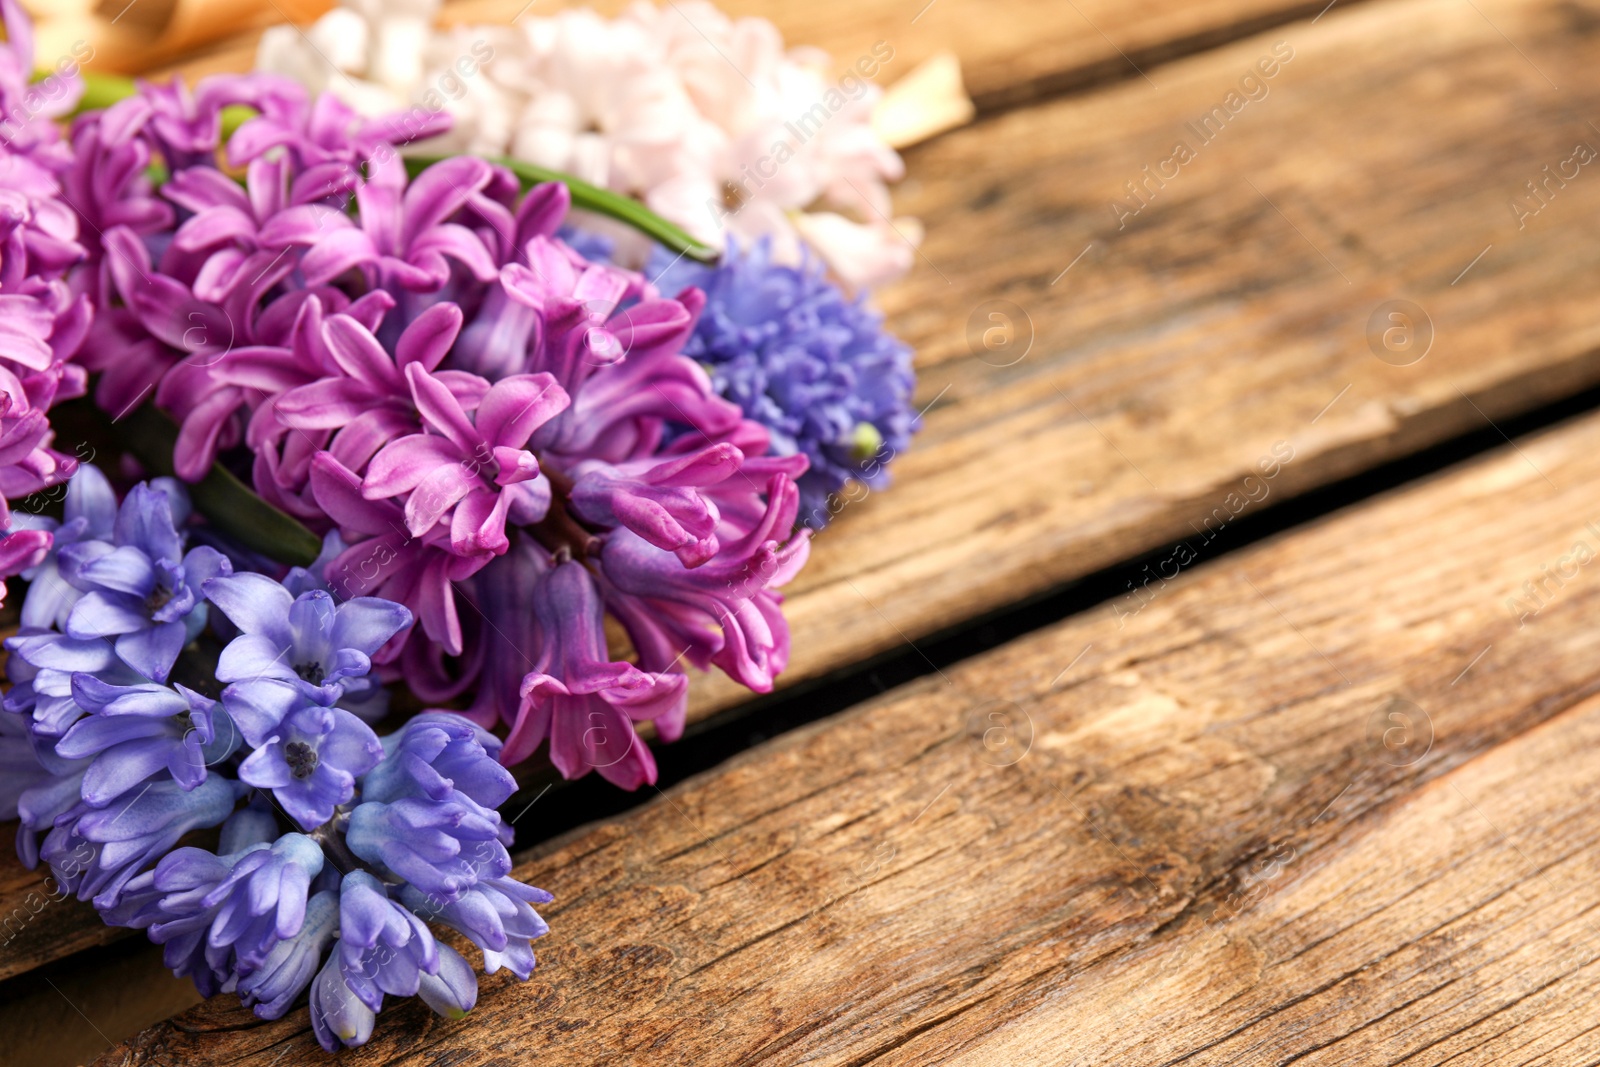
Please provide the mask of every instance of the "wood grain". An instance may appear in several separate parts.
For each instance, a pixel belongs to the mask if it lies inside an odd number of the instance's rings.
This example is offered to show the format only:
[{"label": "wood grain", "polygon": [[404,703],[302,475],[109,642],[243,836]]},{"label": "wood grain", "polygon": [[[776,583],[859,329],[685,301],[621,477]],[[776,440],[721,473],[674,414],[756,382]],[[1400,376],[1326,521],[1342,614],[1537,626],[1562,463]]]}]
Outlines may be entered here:
[{"label": "wood grain", "polygon": [[4,979],[83,949],[107,943],[128,933],[106,927],[90,905],[62,893],[45,870],[24,870],[10,847],[17,825],[15,821],[0,824],[0,944],[0,979]]},{"label": "wood grain", "polygon": [[[518,872],[557,894],[539,971],[529,984],[487,979],[474,1015],[450,1024],[408,1005],[386,1014],[369,1046],[342,1056],[344,1063],[728,1064],[1206,1064],[1585,1063],[1600,965],[1593,855],[1600,838],[1593,753],[1600,742],[1600,505],[1600,415],[1587,418],[1152,587],[1138,612],[1110,604],[762,746],[626,816],[539,849]],[[102,1057],[101,1066],[322,1063],[303,1011],[263,1024],[221,996]],[[1513,611],[1527,581],[1542,593]]]},{"label": "wood grain", "polygon": [[92,958],[68,958],[16,978],[0,988],[0,1034],[4,1034],[0,1062],[35,1067],[84,1064],[114,1046],[113,1042],[169,1017],[201,1000],[191,981],[176,979],[164,965],[160,949],[138,936],[95,951]]}]

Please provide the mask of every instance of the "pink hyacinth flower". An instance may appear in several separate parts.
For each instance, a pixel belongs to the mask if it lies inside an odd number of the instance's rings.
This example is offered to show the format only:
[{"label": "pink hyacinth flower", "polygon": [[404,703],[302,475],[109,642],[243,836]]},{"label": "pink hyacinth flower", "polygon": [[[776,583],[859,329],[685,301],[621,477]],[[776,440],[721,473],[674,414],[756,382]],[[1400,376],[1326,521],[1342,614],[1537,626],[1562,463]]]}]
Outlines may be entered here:
[{"label": "pink hyacinth flower", "polygon": [[570,405],[566,392],[548,374],[514,375],[490,386],[470,416],[454,393],[415,363],[405,370],[425,432],[393,439],[373,457],[361,489],[369,501],[405,495],[406,528],[417,537],[447,519],[451,550],[462,556],[502,554],[509,546],[504,527],[514,499],[523,499],[519,486],[539,476],[538,460],[525,447],[535,430]]},{"label": "pink hyacinth flower", "polygon": [[522,700],[501,758],[509,765],[523,760],[548,736],[551,762],[568,779],[594,771],[625,789],[656,781],[656,765],[647,745],[635,734],[634,722],[655,721],[664,737],[680,735],[686,706],[687,677],[679,673],[645,671],[630,663],[612,661],[606,648],[601,602],[593,579],[581,564],[567,560],[543,575],[531,595],[542,640],[539,657],[521,685]]}]

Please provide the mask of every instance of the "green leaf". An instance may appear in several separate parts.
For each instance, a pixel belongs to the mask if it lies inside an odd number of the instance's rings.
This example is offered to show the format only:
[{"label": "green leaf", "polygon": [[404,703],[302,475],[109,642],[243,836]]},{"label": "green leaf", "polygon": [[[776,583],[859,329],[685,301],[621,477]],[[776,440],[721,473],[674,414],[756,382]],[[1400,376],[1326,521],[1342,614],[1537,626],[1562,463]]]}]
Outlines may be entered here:
[{"label": "green leaf", "polygon": [[[187,486],[194,506],[212,525],[246,548],[286,564],[305,566],[313,562],[321,550],[321,539],[289,515],[265,501],[220,464],[215,464],[202,480]],[[148,403],[119,420],[118,442],[154,475],[174,476],[173,453],[179,430],[166,415]]]},{"label": "green leaf", "polygon": [[[485,157],[492,163],[505,167],[518,177],[525,188],[537,184],[557,182],[567,185],[573,206],[619,220],[650,237],[670,250],[702,263],[716,263],[719,253],[694,238],[681,228],[651,211],[639,202],[567,174],[506,157]],[[404,158],[408,173],[414,178],[428,167],[448,157],[429,157],[412,156]]]}]

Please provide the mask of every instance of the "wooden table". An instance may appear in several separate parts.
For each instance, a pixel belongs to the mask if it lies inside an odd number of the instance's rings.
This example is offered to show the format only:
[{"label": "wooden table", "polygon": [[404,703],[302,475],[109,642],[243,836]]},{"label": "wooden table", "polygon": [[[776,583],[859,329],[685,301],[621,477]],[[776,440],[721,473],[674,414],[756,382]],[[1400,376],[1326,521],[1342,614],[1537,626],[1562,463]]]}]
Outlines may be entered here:
[{"label": "wooden table", "polygon": [[[915,272],[881,298],[895,328],[917,347],[927,425],[888,490],[845,508],[793,588],[792,696],[742,706],[732,687],[700,683],[692,714],[701,725],[839,706],[878,670],[911,682],[760,744],[611,818],[531,848],[518,873],[557,894],[533,981],[485,980],[476,1012],[450,1024],[417,1005],[392,1008],[352,1063],[1315,1064],[1575,1064],[1600,1062],[1591,1002],[1600,979],[1595,745],[1600,734],[1600,443],[1600,179],[1587,173],[1528,189],[1600,137],[1600,4],[1557,1],[1016,0],[1012,1],[740,3],[843,58],[888,39],[906,64],[943,47],[962,54],[980,121],[911,152],[896,207],[929,225]],[[32,1025],[40,1062],[104,1054],[101,1064],[321,1064],[304,1009],[264,1024],[224,996],[130,1036],[194,1001],[135,940],[119,941],[74,903],[48,904],[0,952],[8,1022]],[[2,870],[0,914],[18,907],[38,878]],[[239,68],[250,57],[247,41],[198,60],[193,69]],[[1013,331],[997,351],[974,342],[996,312]],[[472,0],[472,17],[509,17],[519,5]]]}]

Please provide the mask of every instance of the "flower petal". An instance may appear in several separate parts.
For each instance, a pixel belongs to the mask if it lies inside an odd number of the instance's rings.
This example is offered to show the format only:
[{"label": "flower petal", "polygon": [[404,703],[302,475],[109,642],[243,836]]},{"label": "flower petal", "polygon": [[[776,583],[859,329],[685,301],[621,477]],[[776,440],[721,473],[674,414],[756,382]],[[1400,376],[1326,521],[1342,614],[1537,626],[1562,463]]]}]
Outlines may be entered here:
[{"label": "flower petal", "polygon": [[261,574],[242,572],[210,579],[204,583],[203,591],[207,599],[216,605],[242,633],[264,635],[279,646],[288,646],[290,640],[285,618],[293,597],[281,584]]}]

